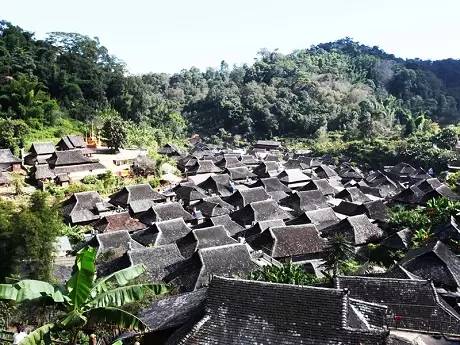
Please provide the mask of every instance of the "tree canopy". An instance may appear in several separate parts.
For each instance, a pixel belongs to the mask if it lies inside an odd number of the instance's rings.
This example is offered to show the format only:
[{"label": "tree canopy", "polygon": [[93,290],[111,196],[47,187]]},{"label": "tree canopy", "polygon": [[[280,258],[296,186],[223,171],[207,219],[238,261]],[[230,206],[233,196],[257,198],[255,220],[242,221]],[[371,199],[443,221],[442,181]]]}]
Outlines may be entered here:
[{"label": "tree canopy", "polygon": [[441,123],[457,123],[460,117],[460,61],[451,59],[438,61],[403,60],[374,47],[362,45],[348,38],[295,51],[285,56],[277,51],[261,50],[253,63],[230,67],[223,60],[219,68],[202,71],[196,68],[180,71],[174,74],[152,73],[141,75],[130,75],[122,61],[110,54],[98,39],[74,33],[51,32],[45,40],[37,40],[33,34],[3,20],[0,24],[0,119],[23,121],[32,129],[57,124],[63,117],[89,122],[101,112],[111,108],[127,121],[162,130],[169,139],[182,136],[187,132],[197,132],[207,135],[215,134],[220,129],[249,138],[267,138],[273,136],[289,136],[302,137],[314,134],[321,130],[341,130],[353,136],[370,137],[374,135],[386,135],[395,129],[413,132],[422,116]]}]

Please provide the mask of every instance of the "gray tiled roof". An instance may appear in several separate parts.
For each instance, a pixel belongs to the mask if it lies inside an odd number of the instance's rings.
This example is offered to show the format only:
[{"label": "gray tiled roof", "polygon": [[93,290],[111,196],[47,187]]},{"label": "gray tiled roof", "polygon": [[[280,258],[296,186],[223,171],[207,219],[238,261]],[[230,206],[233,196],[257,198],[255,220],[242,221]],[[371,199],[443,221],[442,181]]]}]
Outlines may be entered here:
[{"label": "gray tiled roof", "polygon": [[[202,215],[206,218],[228,214],[230,214],[231,210],[220,205],[220,204],[205,200],[203,200],[193,205],[193,209],[194,208],[198,211],[200,211]],[[234,208],[231,206],[230,204],[231,208]]]},{"label": "gray tiled roof", "polygon": [[201,317],[204,313],[205,302],[207,289],[199,289],[199,290],[172,296],[153,301],[149,306],[140,311],[139,316],[144,323],[153,331],[165,330],[181,326],[193,320],[198,317]]},{"label": "gray tiled roof", "polygon": [[89,158],[83,155],[80,150],[69,150],[65,151],[55,151],[51,157],[47,160],[52,168],[72,165],[89,164],[93,163],[97,163],[97,161]]},{"label": "gray tiled roof", "polygon": [[221,215],[223,216],[211,217],[210,222],[214,225],[223,225],[228,232],[229,232],[230,236],[233,236],[243,230],[244,228],[240,225],[232,220],[229,215]]},{"label": "gray tiled roof", "polygon": [[141,216],[140,220],[146,224],[151,224],[162,221],[170,220],[178,218],[182,218],[186,221],[190,221],[194,219],[191,214],[184,210],[181,204],[177,202],[167,202],[169,203],[155,204],[152,206]]},{"label": "gray tiled roof", "polygon": [[214,165],[213,161],[211,160],[198,160],[194,166],[190,167],[189,172],[192,173],[198,174],[209,173],[217,173],[221,172],[221,169]]},{"label": "gray tiled roof", "polygon": [[143,249],[144,247],[140,244],[131,238],[128,231],[123,230],[119,231],[111,232],[108,233],[98,234],[95,236],[98,247],[98,254],[113,250],[117,250],[123,253],[131,249]]},{"label": "gray tiled roof", "polygon": [[370,201],[369,197],[366,196],[359,188],[355,187],[349,187],[335,194],[335,197],[338,198],[346,200],[352,202],[362,203]]},{"label": "gray tiled roof", "polygon": [[191,232],[191,228],[187,226],[182,218],[176,218],[169,220],[156,222],[148,228],[144,230],[139,231],[133,234],[133,238],[144,245],[163,245],[167,244],[174,243],[178,240],[186,236]]},{"label": "gray tiled roof", "polygon": [[19,157],[14,156],[10,149],[0,149],[0,164],[6,164],[21,163],[21,159],[17,158]]},{"label": "gray tiled roof", "polygon": [[327,165],[323,164],[322,164],[319,166],[314,168],[313,171],[316,175],[317,176],[322,179],[325,178],[333,178],[338,176],[338,175],[335,170]]},{"label": "gray tiled roof", "polygon": [[377,240],[383,237],[384,233],[378,226],[370,222],[368,217],[365,215],[357,215],[355,216],[347,217],[337,224],[331,226],[327,228],[323,229],[323,233],[329,236],[336,233],[341,233],[346,235],[351,240],[354,245],[361,245],[369,243]]},{"label": "gray tiled roof", "polygon": [[240,280],[226,279],[215,277],[209,288],[205,316],[181,339],[172,340],[166,344],[192,345],[205,344],[233,345],[266,344],[288,345],[301,344],[305,345],[320,344],[366,345],[377,344],[383,344],[388,332],[382,328],[373,328],[361,329],[353,328],[348,316],[349,308],[349,302],[343,290],[299,286]]},{"label": "gray tiled roof", "polygon": [[306,175],[299,169],[287,169],[279,173],[277,177],[280,181],[286,184],[292,184],[302,182],[306,182],[310,180],[311,178]]},{"label": "gray tiled roof", "polygon": [[279,201],[280,205],[288,207],[292,209],[299,214],[305,211],[307,211],[329,207],[324,196],[320,191],[316,190],[309,191],[299,191],[294,193],[288,197]]},{"label": "gray tiled roof", "polygon": [[388,306],[389,312],[398,318],[388,320],[390,326],[412,330],[419,330],[425,332],[440,332],[460,335],[460,316],[439,297],[431,282],[426,280],[385,278],[348,276],[341,276],[336,278],[335,283],[337,288],[344,289],[348,289],[350,297],[373,303],[379,303]]},{"label": "gray tiled roof", "polygon": [[361,214],[366,214],[369,218],[381,221],[387,221],[389,217],[389,211],[386,205],[380,200],[365,202],[364,204],[360,203],[345,201],[341,201],[340,204],[334,207],[334,211],[341,214],[349,216],[353,216]]},{"label": "gray tiled roof", "polygon": [[241,167],[232,167],[226,168],[225,172],[229,175],[231,179],[235,181],[239,180],[243,180],[248,178],[252,178],[256,177],[256,175],[249,171],[248,167],[244,166],[239,166]]},{"label": "gray tiled roof", "polygon": [[148,184],[139,184],[135,185],[126,186],[119,191],[110,196],[110,202],[114,205],[120,206],[124,208],[130,208],[133,213],[135,214],[147,211],[154,203],[158,201],[165,200],[164,196],[157,192]]},{"label": "gray tiled roof", "polygon": [[253,173],[260,177],[272,177],[277,176],[280,170],[280,166],[278,162],[274,161],[264,161],[254,168]]},{"label": "gray tiled roof", "polygon": [[190,257],[195,252],[200,249],[236,243],[238,243],[236,240],[230,237],[224,226],[219,225],[210,227],[195,229],[188,235],[182,239],[177,242],[180,251],[184,257]]},{"label": "gray tiled roof", "polygon": [[322,194],[326,196],[330,195],[334,195],[337,191],[334,187],[330,185],[328,180],[326,179],[320,179],[316,180],[313,180],[309,181],[306,185],[299,189],[301,191],[313,190],[317,190],[321,191]]},{"label": "gray tiled roof", "polygon": [[262,178],[252,185],[251,184],[251,188],[258,187],[263,187],[266,191],[267,192],[274,192],[281,191],[286,193],[290,193],[293,192],[276,177],[270,177],[268,178]]},{"label": "gray tiled roof", "polygon": [[96,204],[103,202],[101,196],[97,192],[93,192],[84,192],[74,193],[70,198],[63,202],[62,206],[62,210],[63,214],[67,221],[71,222],[73,224],[79,224],[94,221],[100,218],[99,214],[96,213]]},{"label": "gray tiled roof", "polygon": [[308,256],[311,258],[324,251],[326,244],[326,240],[321,237],[316,227],[312,224],[303,224],[269,228],[251,242],[251,245],[256,249],[261,249],[275,259],[292,257],[291,258]]},{"label": "gray tiled roof", "polygon": [[226,201],[236,207],[243,207],[253,202],[267,200],[271,198],[267,193],[264,188],[260,187],[251,188],[239,190],[235,191],[231,196],[226,199]]},{"label": "gray tiled roof", "polygon": [[246,244],[237,244],[231,244],[200,249],[190,258],[176,266],[172,273],[166,278],[173,284],[179,286],[181,291],[192,291],[203,287],[208,286],[213,276],[218,275],[229,277],[246,277],[258,267],[252,260]]},{"label": "gray tiled roof", "polygon": [[232,195],[232,188],[230,182],[230,176],[227,174],[217,174],[209,177],[204,181],[198,184],[199,187],[208,192],[214,193],[224,197]]},{"label": "gray tiled roof", "polygon": [[61,148],[62,149],[68,150],[75,149],[84,148],[86,147],[86,143],[82,136],[76,135],[69,135],[62,137],[57,146]]},{"label": "gray tiled roof", "polygon": [[43,142],[41,143],[32,143],[31,147],[28,152],[35,153],[38,155],[44,155],[51,154],[55,152],[55,148],[52,142]]},{"label": "gray tiled roof", "polygon": [[132,265],[141,264],[145,266],[147,275],[150,283],[157,282],[162,282],[165,277],[168,273],[168,267],[184,260],[177,247],[176,244],[167,244],[149,248],[136,249],[128,252],[128,255]]},{"label": "gray tiled roof", "polygon": [[400,264],[412,273],[417,275],[425,279],[431,279],[438,286],[449,288],[455,290],[460,287],[460,260],[449,248],[449,247],[440,241],[434,241],[423,247],[411,250],[407,253],[405,257],[401,260]]},{"label": "gray tiled roof", "polygon": [[243,208],[231,214],[232,219],[237,222],[241,224],[250,224],[253,222],[278,219],[288,219],[291,217],[287,212],[280,208],[278,204],[273,200],[264,200],[250,203]]},{"label": "gray tiled roof", "polygon": [[303,213],[300,217],[289,222],[289,224],[311,223],[316,226],[318,230],[321,230],[335,224],[339,223],[339,219],[333,209],[329,207],[321,209],[308,211]]}]

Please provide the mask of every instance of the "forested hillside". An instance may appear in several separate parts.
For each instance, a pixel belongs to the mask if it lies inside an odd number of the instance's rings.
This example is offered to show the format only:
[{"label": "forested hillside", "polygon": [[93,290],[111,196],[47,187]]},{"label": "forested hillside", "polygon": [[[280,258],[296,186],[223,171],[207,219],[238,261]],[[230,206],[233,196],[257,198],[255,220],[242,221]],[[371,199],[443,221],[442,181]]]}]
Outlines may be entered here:
[{"label": "forested hillside", "polygon": [[326,131],[340,131],[350,138],[370,137],[392,133],[410,134],[428,117],[443,124],[456,123],[460,120],[460,60],[427,61],[399,59],[375,47],[364,46],[349,39],[323,44],[284,55],[276,51],[261,50],[254,64],[230,67],[223,61],[220,68],[203,71],[193,68],[171,75],[154,73],[137,76],[129,74],[123,62],[110,54],[98,40],[72,33],[52,33],[44,40],[37,40],[33,34],[6,22],[0,22],[0,128],[2,135],[0,146],[16,148],[24,144],[24,138],[56,137],[67,132],[84,131],[86,125],[103,114],[118,113],[122,118],[143,129],[155,128],[157,138],[180,137],[187,133],[215,134],[219,128],[252,139],[276,136],[289,137],[305,137]]}]

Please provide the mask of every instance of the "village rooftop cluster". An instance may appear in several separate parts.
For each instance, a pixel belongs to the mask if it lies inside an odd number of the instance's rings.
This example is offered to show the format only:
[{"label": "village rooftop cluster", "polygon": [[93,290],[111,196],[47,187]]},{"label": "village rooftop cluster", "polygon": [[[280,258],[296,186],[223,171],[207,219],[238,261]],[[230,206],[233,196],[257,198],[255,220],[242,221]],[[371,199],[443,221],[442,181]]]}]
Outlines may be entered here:
[{"label": "village rooftop cluster", "polygon": [[[98,275],[102,276],[139,263],[146,266],[149,281],[166,283],[174,288],[175,294],[154,302],[139,315],[150,328],[149,339],[158,344],[412,344],[409,334],[418,334],[421,338],[439,334],[450,339],[460,336],[460,260],[448,246],[450,240],[460,241],[460,229],[454,219],[436,229],[432,241],[416,249],[409,248],[410,232],[405,229],[394,233],[389,225],[389,206],[397,204],[423,207],[432,198],[460,199],[448,186],[425,170],[403,163],[373,171],[347,160],[330,157],[313,157],[307,152],[289,152],[279,142],[270,140],[260,141],[245,149],[221,149],[194,139],[187,153],[168,143],[158,152],[175,160],[182,175],[176,183],[169,183],[156,191],[148,184],[129,185],[105,199],[95,191],[75,193],[61,204],[67,224],[92,226],[84,244],[98,249]],[[331,288],[278,284],[248,280],[250,274],[259,268],[291,262],[318,278],[324,277],[324,254],[330,238],[338,233],[346,236],[360,256],[365,257],[370,245],[379,245],[394,251],[408,252],[389,269],[373,267],[352,276],[335,276]],[[66,136],[57,145],[34,143],[23,159],[16,158],[9,150],[0,150],[0,184],[8,184],[10,171],[20,171],[26,164],[33,180],[40,186],[51,179],[60,184],[69,184],[89,174],[97,175],[108,169],[94,156],[95,151],[79,136]],[[54,267],[55,277],[63,282],[69,278],[76,249],[63,240]],[[135,164],[139,157],[127,157],[112,161],[114,166]]]}]

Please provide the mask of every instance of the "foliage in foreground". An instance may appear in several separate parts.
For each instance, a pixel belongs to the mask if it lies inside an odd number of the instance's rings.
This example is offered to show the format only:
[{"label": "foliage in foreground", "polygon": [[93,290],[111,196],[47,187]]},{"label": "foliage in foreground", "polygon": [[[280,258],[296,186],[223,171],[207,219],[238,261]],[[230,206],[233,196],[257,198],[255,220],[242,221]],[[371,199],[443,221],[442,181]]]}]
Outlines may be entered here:
[{"label": "foliage in foreground", "polygon": [[146,330],[146,325],[135,316],[120,308],[126,304],[142,300],[147,292],[152,292],[156,295],[165,294],[168,290],[164,285],[148,284],[131,284],[132,281],[144,273],[145,269],[142,265],[133,266],[116,272],[108,276],[101,278],[96,278],[96,249],[88,247],[80,251],[77,256],[72,276],[64,287],[56,286],[46,282],[34,280],[23,280],[13,284],[0,284],[0,299],[13,301],[17,303],[39,300],[45,298],[60,306],[64,313],[53,322],[41,326],[29,334],[22,344],[27,345],[50,344],[52,335],[64,330],[70,331],[72,335],[70,343],[74,345],[81,330],[91,330],[99,326],[112,325],[122,329],[136,330],[141,332]]},{"label": "foliage in foreground", "polygon": [[65,226],[61,216],[57,208],[50,205],[49,196],[47,193],[36,191],[31,197],[29,202],[23,205],[18,205],[12,202],[0,200],[0,283],[5,277],[17,274],[23,274],[27,277],[34,279],[51,280],[51,264],[53,260],[54,248],[56,237],[60,235]]}]

